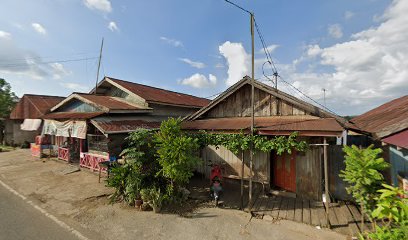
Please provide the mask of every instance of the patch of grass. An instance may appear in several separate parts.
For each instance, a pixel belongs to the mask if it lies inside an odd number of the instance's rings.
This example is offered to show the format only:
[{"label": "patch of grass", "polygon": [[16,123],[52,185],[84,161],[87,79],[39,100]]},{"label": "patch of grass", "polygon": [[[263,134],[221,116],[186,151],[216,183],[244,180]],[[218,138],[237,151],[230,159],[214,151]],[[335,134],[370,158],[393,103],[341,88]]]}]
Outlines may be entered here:
[{"label": "patch of grass", "polygon": [[15,150],[15,148],[10,146],[2,145],[0,143],[0,152],[8,152],[14,150]]}]

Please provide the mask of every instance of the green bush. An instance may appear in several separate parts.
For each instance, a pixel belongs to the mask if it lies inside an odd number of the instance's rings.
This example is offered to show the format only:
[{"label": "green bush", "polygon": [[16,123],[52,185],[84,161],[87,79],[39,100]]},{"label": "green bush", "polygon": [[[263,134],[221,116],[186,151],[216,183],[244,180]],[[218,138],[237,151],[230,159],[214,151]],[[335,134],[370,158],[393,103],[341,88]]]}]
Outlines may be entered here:
[{"label": "green bush", "polygon": [[370,214],[375,205],[375,199],[378,195],[378,191],[381,187],[384,180],[383,175],[379,172],[389,167],[389,164],[385,162],[383,158],[379,158],[378,156],[382,151],[380,148],[374,149],[372,145],[365,149],[360,149],[354,145],[351,147],[346,146],[342,149],[346,153],[345,160],[345,170],[342,170],[340,175],[349,185],[346,189],[348,193],[352,195],[356,201],[361,207],[362,211]]},{"label": "green bush", "polygon": [[154,212],[160,212],[162,205],[166,198],[166,195],[162,193],[161,189],[157,187],[152,187],[150,188],[146,188],[141,190],[141,195],[144,202],[144,204],[148,204],[149,205],[153,208]]},{"label": "green bush", "polygon": [[181,119],[170,118],[166,121],[163,121],[160,128],[160,131],[155,134],[155,141],[157,144],[157,151],[158,159],[161,169],[159,172],[163,177],[167,178],[172,186],[176,185],[181,186],[185,185],[193,175],[193,171],[200,162],[198,155],[199,146],[198,139],[188,136],[181,131]]}]

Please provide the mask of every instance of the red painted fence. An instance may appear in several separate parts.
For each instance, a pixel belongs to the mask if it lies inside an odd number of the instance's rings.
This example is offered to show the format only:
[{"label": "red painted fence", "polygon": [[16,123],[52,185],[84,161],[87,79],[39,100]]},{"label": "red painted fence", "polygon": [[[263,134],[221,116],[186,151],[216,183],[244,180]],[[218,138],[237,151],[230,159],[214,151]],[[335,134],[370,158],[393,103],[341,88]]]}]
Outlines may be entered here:
[{"label": "red painted fence", "polygon": [[[91,169],[93,171],[99,171],[100,168],[99,163],[104,161],[108,161],[109,160],[109,156],[95,155],[97,154],[87,153],[81,153],[80,160],[80,166],[82,167]],[[104,168],[100,169],[105,172],[107,170]]]},{"label": "red painted fence", "polygon": [[69,160],[69,149],[67,148],[58,147],[58,159],[60,159],[68,162]]}]

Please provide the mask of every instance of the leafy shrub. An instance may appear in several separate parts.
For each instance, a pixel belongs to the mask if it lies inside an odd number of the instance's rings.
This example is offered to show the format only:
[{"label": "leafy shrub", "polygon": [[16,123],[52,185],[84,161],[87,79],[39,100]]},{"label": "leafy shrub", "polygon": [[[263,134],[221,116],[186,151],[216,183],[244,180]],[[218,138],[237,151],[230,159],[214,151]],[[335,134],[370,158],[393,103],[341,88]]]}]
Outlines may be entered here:
[{"label": "leafy shrub", "polygon": [[160,174],[171,181],[171,185],[185,185],[193,175],[193,171],[200,161],[197,152],[199,148],[198,139],[186,135],[182,132],[180,124],[181,124],[181,119],[170,118],[166,121],[163,121],[160,128],[160,131],[156,133],[155,138],[157,145],[157,150],[158,160],[161,167]]},{"label": "leafy shrub", "polygon": [[161,189],[156,187],[151,187],[153,188],[146,188],[141,190],[141,195],[144,202],[144,203],[148,204],[152,207],[155,212],[160,212],[162,205],[166,198],[166,195],[162,193]]},{"label": "leafy shrub", "polygon": [[365,149],[360,149],[354,145],[351,147],[346,146],[342,149],[346,153],[345,160],[346,169],[342,170],[340,175],[349,185],[346,189],[348,193],[352,195],[356,201],[361,207],[362,211],[370,214],[375,205],[375,199],[378,194],[377,190],[379,190],[384,180],[383,175],[379,172],[389,167],[389,164],[385,162],[383,158],[379,158],[378,156],[382,151],[380,148],[374,149],[372,145]]}]

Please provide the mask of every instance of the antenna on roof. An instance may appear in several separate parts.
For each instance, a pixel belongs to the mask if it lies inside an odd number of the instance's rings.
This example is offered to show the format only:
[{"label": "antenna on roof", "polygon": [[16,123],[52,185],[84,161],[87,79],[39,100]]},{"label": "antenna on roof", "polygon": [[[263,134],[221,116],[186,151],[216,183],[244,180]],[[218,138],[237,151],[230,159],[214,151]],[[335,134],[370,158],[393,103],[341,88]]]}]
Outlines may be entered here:
[{"label": "antenna on roof", "polygon": [[102,40],[101,45],[99,58],[97,71],[96,80],[95,91],[95,95],[97,95],[97,93],[98,81],[100,68],[102,56],[102,52],[103,48],[104,38],[102,38]]},{"label": "antenna on roof", "polygon": [[323,88],[322,87],[323,95],[324,103],[324,107],[326,107],[326,93],[327,89]]}]

